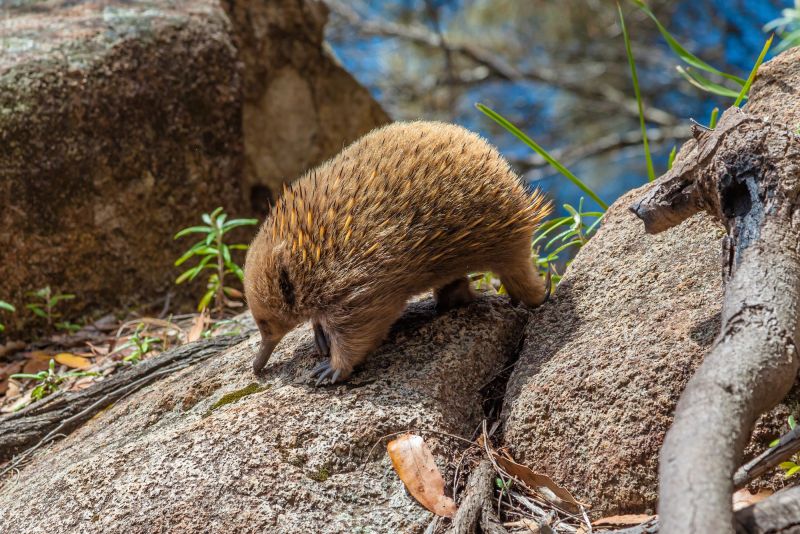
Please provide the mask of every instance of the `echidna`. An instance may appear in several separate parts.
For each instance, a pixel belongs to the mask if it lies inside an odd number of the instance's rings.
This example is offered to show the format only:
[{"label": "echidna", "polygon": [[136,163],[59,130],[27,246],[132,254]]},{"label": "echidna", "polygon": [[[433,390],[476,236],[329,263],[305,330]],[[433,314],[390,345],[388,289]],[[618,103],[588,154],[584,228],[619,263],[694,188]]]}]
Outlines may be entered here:
[{"label": "echidna", "polygon": [[317,168],[304,175],[283,192],[249,248],[245,269],[246,300],[261,332],[262,346],[252,365],[256,373],[264,367],[276,345],[286,333],[304,320],[312,320],[318,350],[331,358],[311,371],[318,384],[330,376],[330,383],[346,379],[360,362],[381,343],[411,297],[433,288],[438,309],[444,310],[469,302],[473,297],[467,273],[489,269],[498,275],[512,300],[534,307],[546,299],[545,284],[533,267],[530,251],[533,230],[552,208],[539,192],[528,193],[498,151],[479,136],[461,127],[435,122],[395,123],[372,131]]}]

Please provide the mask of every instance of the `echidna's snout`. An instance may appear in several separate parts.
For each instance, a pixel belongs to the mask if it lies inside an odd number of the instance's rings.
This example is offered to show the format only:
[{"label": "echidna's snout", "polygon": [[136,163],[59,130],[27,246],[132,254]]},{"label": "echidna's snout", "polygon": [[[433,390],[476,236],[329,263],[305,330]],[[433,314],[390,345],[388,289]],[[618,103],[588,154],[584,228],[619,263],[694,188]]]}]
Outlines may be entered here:
[{"label": "echidna's snout", "polygon": [[256,356],[253,361],[253,369],[255,373],[259,373],[264,368],[272,354],[279,341],[268,338],[265,338],[262,334],[262,339],[258,354]]}]

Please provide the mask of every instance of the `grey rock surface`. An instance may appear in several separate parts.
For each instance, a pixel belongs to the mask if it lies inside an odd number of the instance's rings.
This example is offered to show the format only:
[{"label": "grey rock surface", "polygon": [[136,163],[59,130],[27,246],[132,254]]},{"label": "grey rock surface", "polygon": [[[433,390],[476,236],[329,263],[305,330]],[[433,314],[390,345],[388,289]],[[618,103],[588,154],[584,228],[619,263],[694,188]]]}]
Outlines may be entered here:
[{"label": "grey rock surface", "polygon": [[[385,344],[344,385],[313,389],[306,375],[318,359],[309,326],[298,328],[284,339],[260,378],[249,369],[258,336],[212,359],[168,377],[110,407],[74,433],[38,455],[0,488],[0,531],[20,533],[269,532],[377,532],[422,533],[433,516],[412,499],[392,469],[381,436],[411,429],[435,430],[469,437],[483,418],[481,387],[505,366],[517,349],[528,313],[499,297],[484,297],[467,307],[437,317],[430,299],[412,304]],[[423,433],[444,473],[462,450],[460,443],[430,433]],[[227,394],[241,391],[254,383],[264,389],[217,408],[211,408]]]},{"label": "grey rock surface", "polygon": [[636,190],[620,198],[609,210],[598,234],[581,250],[564,277],[551,303],[533,313],[521,354],[505,398],[506,440],[517,460],[546,473],[591,505],[597,514],[651,511],[656,500],[658,452],[680,393],[718,331],[722,294],[720,240],[725,232],[705,216],[697,216],[678,227],[657,235],[646,235],[641,221],[626,208],[644,189]]}]

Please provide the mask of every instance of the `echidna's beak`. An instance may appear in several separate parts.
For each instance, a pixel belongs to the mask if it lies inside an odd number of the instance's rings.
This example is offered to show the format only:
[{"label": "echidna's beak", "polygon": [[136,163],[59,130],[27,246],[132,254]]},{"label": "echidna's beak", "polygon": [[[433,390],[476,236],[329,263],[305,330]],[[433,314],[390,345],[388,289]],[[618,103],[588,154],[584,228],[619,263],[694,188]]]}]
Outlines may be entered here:
[{"label": "echidna's beak", "polygon": [[259,373],[264,368],[268,361],[278,342],[264,337],[262,335],[262,342],[258,353],[253,361],[253,369],[255,373]]}]

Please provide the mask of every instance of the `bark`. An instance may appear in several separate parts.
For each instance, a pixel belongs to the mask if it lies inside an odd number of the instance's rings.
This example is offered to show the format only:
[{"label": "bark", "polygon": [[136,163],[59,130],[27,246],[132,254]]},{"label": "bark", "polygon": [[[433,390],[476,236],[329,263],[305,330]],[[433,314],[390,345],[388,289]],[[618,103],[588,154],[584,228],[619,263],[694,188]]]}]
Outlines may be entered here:
[{"label": "bark", "polygon": [[800,189],[800,141],[792,128],[731,108],[724,114],[716,131],[695,130],[695,139],[687,143],[673,169],[632,208],[650,233],[666,230],[699,211],[705,211],[723,223],[729,232],[723,252],[723,275],[728,281],[723,305],[721,333],[680,399],[672,426],[665,439],[660,461],[660,496],[659,511],[662,532],[733,532],[732,478],[757,416],[779,402],[791,388],[799,366],[795,343],[800,295],[800,212],[797,208]]},{"label": "bark", "polygon": [[[0,462],[10,460],[15,453],[44,444],[50,440],[68,434],[98,413],[120,399],[152,383],[160,378],[217,354],[221,351],[247,339],[246,335],[224,336],[192,343],[175,348],[118,373],[106,380],[96,383],[93,387],[73,393],[55,394],[31,405],[20,411],[0,419]],[[1,471],[5,473],[14,464]]]}]

